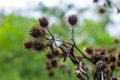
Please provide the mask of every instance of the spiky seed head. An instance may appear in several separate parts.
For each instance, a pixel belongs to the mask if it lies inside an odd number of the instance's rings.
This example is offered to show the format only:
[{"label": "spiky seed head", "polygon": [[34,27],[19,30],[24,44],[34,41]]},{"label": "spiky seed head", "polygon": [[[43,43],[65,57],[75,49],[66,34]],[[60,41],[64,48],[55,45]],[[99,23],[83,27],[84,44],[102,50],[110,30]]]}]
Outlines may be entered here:
[{"label": "spiky seed head", "polygon": [[76,15],[72,15],[68,17],[68,22],[73,26],[77,24],[78,20],[78,19]]},{"label": "spiky seed head", "polygon": [[40,18],[39,21],[40,26],[44,28],[47,28],[49,23],[47,19],[44,17],[42,18]]}]

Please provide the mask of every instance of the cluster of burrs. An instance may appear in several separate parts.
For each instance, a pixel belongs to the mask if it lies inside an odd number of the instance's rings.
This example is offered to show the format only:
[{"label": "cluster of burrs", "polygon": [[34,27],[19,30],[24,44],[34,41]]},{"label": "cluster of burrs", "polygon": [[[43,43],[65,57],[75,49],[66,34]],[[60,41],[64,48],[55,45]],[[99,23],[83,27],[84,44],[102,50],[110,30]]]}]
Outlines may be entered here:
[{"label": "cluster of burrs", "polygon": [[[94,68],[93,73],[93,79],[96,80],[117,80],[119,79],[114,76],[113,71],[115,70],[116,66],[120,66],[120,51],[117,51],[120,49],[114,50],[116,49],[112,48],[108,50],[105,49],[107,48],[101,47],[100,48],[86,47],[86,49],[84,51],[80,50],[77,46],[74,39],[74,29],[78,21],[78,17],[76,15],[72,15],[68,17],[68,21],[71,26],[71,42],[69,42],[65,40],[59,38],[54,35],[53,34],[49,29],[49,23],[47,19],[47,18],[44,17],[39,19],[39,25],[32,27],[32,28],[29,33],[31,37],[30,39],[25,41],[24,44],[25,48],[30,50],[31,49],[33,50],[47,52],[45,53],[46,59],[46,68],[48,72],[48,74],[51,78],[54,74],[54,73],[53,69],[57,67],[63,71],[64,72],[68,72],[70,75],[71,71],[71,68],[67,66],[67,65],[60,62],[62,60],[59,60],[60,58],[64,60],[62,61],[65,62],[68,57],[75,66],[76,66],[75,73],[77,77],[81,80],[89,80],[88,70],[89,68],[87,69],[88,66],[85,65],[84,59],[88,60],[87,61],[92,63]],[[81,55],[77,55],[75,54],[75,50],[79,52],[80,54]],[[58,45],[56,42],[56,41],[62,43]],[[119,53],[116,55],[111,53]],[[118,42],[120,41],[116,40],[117,43],[120,43]]]}]

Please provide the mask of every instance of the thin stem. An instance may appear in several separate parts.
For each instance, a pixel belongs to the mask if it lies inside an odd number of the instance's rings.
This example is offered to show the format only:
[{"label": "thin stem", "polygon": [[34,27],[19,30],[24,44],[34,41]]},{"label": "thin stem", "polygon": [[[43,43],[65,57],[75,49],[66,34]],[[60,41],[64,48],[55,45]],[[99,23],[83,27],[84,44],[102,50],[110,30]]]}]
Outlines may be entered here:
[{"label": "thin stem", "polygon": [[[59,40],[55,39],[55,41],[63,42],[73,46],[83,55],[83,57],[90,61],[94,64],[94,62],[81,51],[77,46],[69,42],[63,40]],[[49,40],[51,39],[49,39],[45,37],[45,39]]]},{"label": "thin stem", "polygon": [[[47,29],[48,33],[49,33],[53,40],[56,40],[55,39],[55,38],[53,34],[52,34],[48,28]],[[54,41],[55,45],[56,46],[57,46],[56,42]]]},{"label": "thin stem", "polygon": [[82,52],[75,44],[74,46],[85,58],[90,61],[94,64],[94,62]]},{"label": "thin stem", "polygon": [[74,26],[72,26],[72,34],[71,32],[72,36],[72,39],[70,40],[72,40],[74,45],[75,45],[74,34]]}]

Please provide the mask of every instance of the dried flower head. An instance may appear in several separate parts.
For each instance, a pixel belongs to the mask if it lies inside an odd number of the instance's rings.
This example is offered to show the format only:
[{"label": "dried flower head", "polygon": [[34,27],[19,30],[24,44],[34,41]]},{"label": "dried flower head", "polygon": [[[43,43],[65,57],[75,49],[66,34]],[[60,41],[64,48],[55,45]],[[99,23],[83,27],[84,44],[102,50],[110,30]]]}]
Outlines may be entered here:
[{"label": "dried flower head", "polygon": [[70,17],[69,15],[68,21],[72,26],[76,25],[78,21],[78,19],[76,15],[71,15]]},{"label": "dried flower head", "polygon": [[49,23],[47,19],[44,17],[42,18],[40,18],[39,21],[40,26],[44,28],[47,28]]},{"label": "dried flower head", "polygon": [[45,35],[46,33],[44,29],[37,27],[33,27],[30,31],[30,33],[29,34],[33,37],[37,38]]},{"label": "dried flower head", "polygon": [[36,37],[36,38],[40,36],[40,29],[37,27],[33,27],[30,31],[30,33],[29,33],[32,37]]},{"label": "dried flower head", "polygon": [[25,48],[28,49],[32,48],[33,44],[33,42],[31,41],[25,41],[24,44]]},{"label": "dried flower head", "polygon": [[33,46],[35,50],[39,51],[43,50],[46,46],[43,42],[39,42],[37,41],[35,42],[34,42]]}]

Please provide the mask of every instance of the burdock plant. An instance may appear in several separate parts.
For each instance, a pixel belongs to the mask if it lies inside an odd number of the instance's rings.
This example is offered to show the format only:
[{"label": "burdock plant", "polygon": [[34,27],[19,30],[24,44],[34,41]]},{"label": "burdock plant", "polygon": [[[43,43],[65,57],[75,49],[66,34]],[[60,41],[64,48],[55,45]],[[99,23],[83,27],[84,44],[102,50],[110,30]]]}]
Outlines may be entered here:
[{"label": "burdock plant", "polygon": [[[55,36],[49,29],[49,21],[44,17],[39,19],[39,25],[35,26],[31,29],[29,34],[35,39],[30,40],[26,40],[24,43],[25,48],[27,49],[31,49],[39,51],[44,51],[44,50],[49,48],[49,52],[48,50],[45,55],[46,57],[46,70],[48,71],[48,75],[51,77],[54,76],[54,73],[52,69],[56,67],[59,67],[61,70],[66,71],[69,73],[71,72],[71,69],[67,66],[64,64],[59,62],[58,60],[59,58],[63,58],[63,62],[64,62],[69,58],[76,68],[74,72],[76,76],[79,80],[88,80],[90,79],[88,74],[89,66],[87,66],[85,60],[86,60],[92,64],[94,68],[93,72],[91,73],[94,80],[118,80],[118,79],[113,73],[113,72],[115,69],[115,68],[120,66],[120,51],[114,50],[112,49],[111,51],[106,49],[105,47],[95,48],[91,46],[86,47],[84,51],[81,50],[76,44],[74,37],[75,34],[74,33],[75,29],[74,29],[76,25],[78,22],[78,18],[76,15],[72,15],[68,17],[68,21],[71,26],[71,42],[65,40]],[[81,55],[81,56],[76,55],[75,53],[76,49]],[[100,9],[100,13],[104,13],[105,12],[102,7],[102,9]],[[62,43],[59,45],[57,45],[56,41]],[[115,42],[119,43],[119,41],[117,39]],[[110,54],[112,53],[115,53],[116,51],[116,55]],[[98,2],[98,0],[94,0],[94,2]],[[107,53],[111,53],[109,54]],[[109,4],[110,6],[110,3]]]}]

